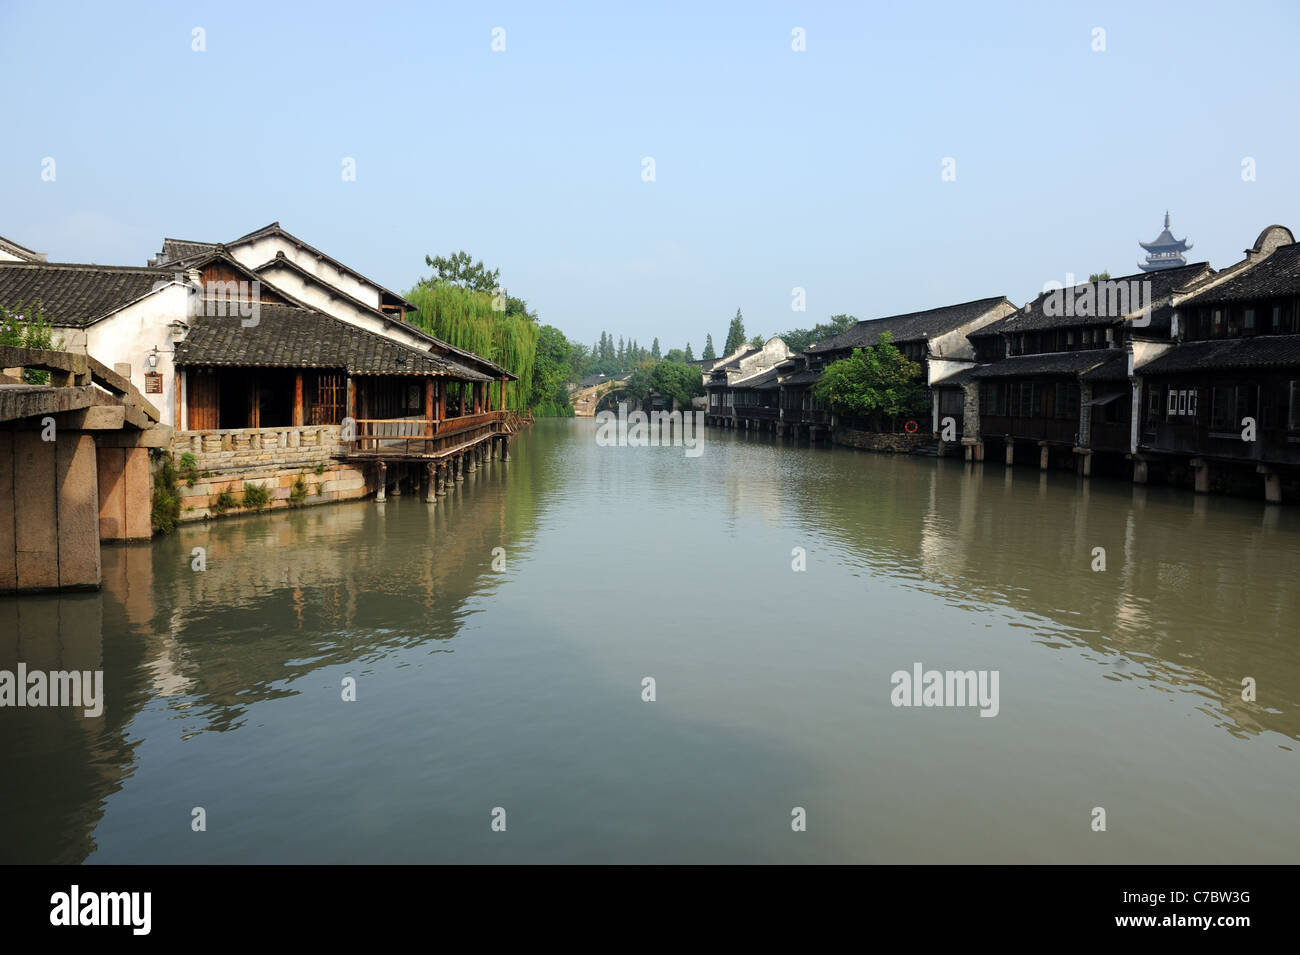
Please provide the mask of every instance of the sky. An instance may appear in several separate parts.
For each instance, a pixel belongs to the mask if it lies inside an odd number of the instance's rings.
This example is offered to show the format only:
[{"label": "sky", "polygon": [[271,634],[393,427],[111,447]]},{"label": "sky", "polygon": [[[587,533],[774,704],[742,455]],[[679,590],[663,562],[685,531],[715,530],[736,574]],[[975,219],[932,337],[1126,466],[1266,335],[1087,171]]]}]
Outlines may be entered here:
[{"label": "sky", "polygon": [[430,273],[424,257],[463,249],[501,271],[503,284],[571,338],[590,345],[602,332],[701,352],[707,332],[720,348],[737,307],[751,336],[810,326],[840,312],[866,319],[1004,294],[1019,305],[1067,274],[1131,274],[1169,209],[1175,235],[1194,243],[1188,259],[1227,267],[1273,222],[1300,229],[1300,4],[1139,4],[788,4],[336,3],[0,3],[0,53],[8,89],[0,154],[0,235],[64,261],[143,265],[167,237],[224,242],[273,222],[398,293]]}]

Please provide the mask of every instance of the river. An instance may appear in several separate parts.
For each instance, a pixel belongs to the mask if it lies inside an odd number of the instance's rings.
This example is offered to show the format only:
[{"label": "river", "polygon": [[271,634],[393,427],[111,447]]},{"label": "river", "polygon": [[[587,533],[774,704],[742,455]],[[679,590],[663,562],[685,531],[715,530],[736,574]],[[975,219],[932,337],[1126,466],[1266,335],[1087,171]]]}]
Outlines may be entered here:
[{"label": "river", "polygon": [[[0,709],[0,861],[123,863],[334,862],[1294,862],[1300,849],[1300,586],[1300,509],[1022,468],[791,446],[772,438],[708,430],[698,458],[677,447],[598,447],[593,420],[543,420],[513,442],[511,462],[486,465],[435,506],[411,495],[188,525],[149,544],[105,547],[101,593],[0,600],[0,668],[103,668],[106,703],[100,718],[66,709]],[[997,709],[973,706],[895,706],[894,673],[925,669],[997,672]]]}]

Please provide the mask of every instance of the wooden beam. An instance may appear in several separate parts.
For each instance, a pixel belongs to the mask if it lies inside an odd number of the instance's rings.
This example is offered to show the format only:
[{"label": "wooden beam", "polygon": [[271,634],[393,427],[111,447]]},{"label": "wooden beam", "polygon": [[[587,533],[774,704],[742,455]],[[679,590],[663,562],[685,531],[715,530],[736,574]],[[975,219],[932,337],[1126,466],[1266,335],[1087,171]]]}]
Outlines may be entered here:
[{"label": "wooden beam", "polygon": [[298,370],[295,375],[295,383],[294,402],[292,418],[292,423],[294,427],[302,427],[304,423],[304,389],[303,374],[301,370]]},{"label": "wooden beam", "polygon": [[174,367],[174,428],[180,431],[183,427],[183,388],[185,381],[185,370]]},{"label": "wooden beam", "polygon": [[424,398],[424,416],[426,420],[426,436],[431,437],[433,433],[434,407],[434,380],[431,376],[425,379]]}]

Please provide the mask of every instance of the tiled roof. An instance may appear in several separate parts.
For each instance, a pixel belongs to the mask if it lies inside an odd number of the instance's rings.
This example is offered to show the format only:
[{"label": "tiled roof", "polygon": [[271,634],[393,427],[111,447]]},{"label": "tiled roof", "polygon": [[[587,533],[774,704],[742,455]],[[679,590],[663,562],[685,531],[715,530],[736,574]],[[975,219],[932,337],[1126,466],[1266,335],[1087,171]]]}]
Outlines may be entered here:
[{"label": "tiled roof", "polygon": [[1138,372],[1143,376],[1200,371],[1267,368],[1300,368],[1300,335],[1293,335],[1261,336],[1221,340],[1189,342],[1178,345],[1141,367]]},{"label": "tiled roof", "polygon": [[1245,270],[1238,276],[1184,300],[1179,307],[1300,295],[1300,243],[1293,243],[1278,248],[1261,262]]},{"label": "tiled roof", "polygon": [[46,319],[58,326],[84,327],[150,293],[157,283],[167,284],[173,281],[173,272],[161,269],[36,262],[0,262],[0,305],[12,307],[20,303],[30,306],[40,301]]},{"label": "tiled roof", "polygon": [[782,386],[802,386],[814,384],[821,378],[821,371],[809,370],[805,370],[796,373],[784,379],[781,383]]},{"label": "tiled roof", "polygon": [[1128,381],[1128,355],[1127,351],[1112,349],[1110,358],[1093,368],[1080,375],[1080,380],[1091,381]]},{"label": "tiled roof", "polygon": [[775,366],[732,383],[732,388],[761,389],[778,387],[778,370]]},{"label": "tiled roof", "polygon": [[[1168,328],[1168,312],[1158,308],[1172,293],[1211,273],[1208,263],[1197,263],[1181,267],[1150,272],[1141,272],[1108,280],[1114,289],[1134,290],[1127,303],[1116,302],[1112,307],[1110,289],[1101,289],[1102,282],[1080,283],[1065,289],[1045,292],[1013,314],[971,333],[968,338],[1078,326],[1114,325],[1125,316],[1117,313],[1118,307],[1126,304],[1130,311],[1136,311],[1141,303],[1137,300],[1149,292],[1149,303],[1153,306],[1152,327],[1159,318]],[[1091,291],[1089,311],[1106,313],[1101,315],[1047,314],[1049,308],[1058,313],[1068,307],[1072,312],[1090,287]],[[1142,283],[1126,287],[1127,283]]]},{"label": "tiled roof", "polygon": [[152,261],[160,265],[170,265],[177,264],[185,260],[205,255],[214,251],[217,247],[216,243],[203,242],[164,238],[161,252]]},{"label": "tiled roof", "polygon": [[1083,373],[1113,359],[1118,354],[1125,354],[1113,349],[1093,349],[1070,352],[1060,352],[1009,357],[979,368],[972,372],[971,377],[976,380],[1048,375],[1067,375]]},{"label": "tiled roof", "polygon": [[806,351],[812,353],[835,351],[874,345],[883,331],[891,331],[895,343],[925,340],[946,333],[977,318],[1005,300],[1004,295],[922,311],[861,321],[844,332],[810,346]]},{"label": "tiled roof", "polygon": [[451,371],[445,362],[420,350],[351,325],[312,309],[262,304],[255,325],[245,328],[239,315],[193,317],[187,337],[175,346],[176,365],[317,368],[343,368],[350,374],[421,375],[446,375]]}]

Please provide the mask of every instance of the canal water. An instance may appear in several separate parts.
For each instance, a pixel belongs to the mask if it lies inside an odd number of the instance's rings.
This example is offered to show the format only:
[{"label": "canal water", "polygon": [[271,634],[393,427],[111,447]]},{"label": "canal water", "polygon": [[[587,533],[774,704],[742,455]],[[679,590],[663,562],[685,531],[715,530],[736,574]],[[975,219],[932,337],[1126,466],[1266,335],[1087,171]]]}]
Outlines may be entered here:
[{"label": "canal water", "polygon": [[[411,495],[187,526],[151,544],[105,547],[101,594],[0,601],[0,667],[103,669],[106,702],[100,718],[65,709],[0,709],[0,861],[123,863],[334,862],[1294,862],[1300,849],[1300,586],[1300,510],[1037,470],[790,446],[775,439],[709,429],[698,458],[677,447],[601,447],[592,420],[544,420],[514,441],[511,461],[481,468],[434,507]],[[996,707],[899,706],[894,673],[925,669],[997,673]]]}]

